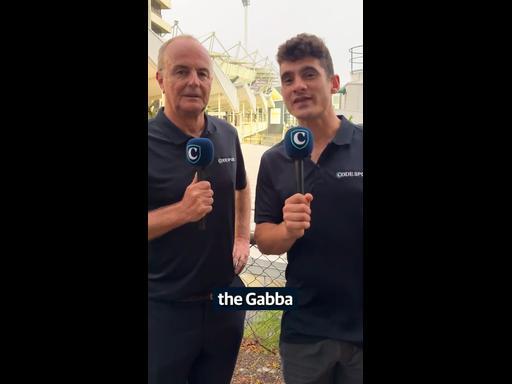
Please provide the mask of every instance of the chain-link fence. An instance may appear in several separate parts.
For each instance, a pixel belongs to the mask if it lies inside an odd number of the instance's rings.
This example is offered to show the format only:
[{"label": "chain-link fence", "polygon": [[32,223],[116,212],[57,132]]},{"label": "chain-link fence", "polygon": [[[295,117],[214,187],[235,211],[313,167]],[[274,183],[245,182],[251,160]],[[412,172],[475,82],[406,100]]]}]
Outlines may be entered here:
[{"label": "chain-link fence", "polygon": [[[260,252],[254,241],[253,233],[251,233],[251,242],[250,253],[246,268],[240,275],[246,286],[251,287],[285,287],[285,272],[287,264],[287,259],[286,254],[280,255],[265,255]],[[255,311],[247,311],[244,337],[253,339],[264,348],[273,353],[277,353],[280,330],[280,323],[282,314],[282,310],[257,310]]]}]

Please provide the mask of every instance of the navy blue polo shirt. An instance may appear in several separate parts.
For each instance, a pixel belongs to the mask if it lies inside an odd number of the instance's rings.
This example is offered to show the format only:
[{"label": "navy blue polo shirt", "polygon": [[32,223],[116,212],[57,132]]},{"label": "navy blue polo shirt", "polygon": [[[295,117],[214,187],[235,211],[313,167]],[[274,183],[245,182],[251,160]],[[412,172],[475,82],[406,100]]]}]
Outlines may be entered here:
[{"label": "navy blue polo shirt", "polygon": [[[360,343],[363,339],[363,130],[340,115],[341,123],[336,135],[326,147],[316,164],[309,158],[304,160],[304,190],[314,195],[311,204],[311,226],[302,238],[298,239],[287,253],[288,261],[286,272],[287,286],[299,288],[298,308],[283,313],[281,339],[287,342],[300,342],[327,338]],[[296,193],[296,186],[293,160],[287,156],[283,141],[265,152],[261,160],[256,190],[255,223],[281,223],[283,219],[282,209],[286,199]]]},{"label": "navy blue polo shirt", "polygon": [[[246,187],[246,174],[240,145],[236,129],[223,120],[205,115],[206,127],[201,136],[211,139],[214,146],[214,160],[204,171],[205,179],[210,182],[214,193],[213,209],[206,217],[206,231],[198,230],[198,222],[188,223],[148,242],[148,299],[168,301],[183,299],[191,296],[209,293],[213,288],[227,286],[231,283],[235,275],[233,266],[232,253],[234,238],[235,202],[235,191]],[[179,202],[182,198],[186,188],[192,181],[196,170],[186,161],[186,143],[191,137],[182,131],[167,118],[161,109],[155,118],[148,121],[148,211]]]}]

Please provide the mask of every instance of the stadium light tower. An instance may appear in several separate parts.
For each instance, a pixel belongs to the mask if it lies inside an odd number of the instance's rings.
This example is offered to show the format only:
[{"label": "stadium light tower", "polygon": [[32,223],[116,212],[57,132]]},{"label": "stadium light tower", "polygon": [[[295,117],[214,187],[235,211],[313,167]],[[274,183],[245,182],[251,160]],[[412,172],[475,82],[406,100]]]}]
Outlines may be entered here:
[{"label": "stadium light tower", "polygon": [[249,50],[248,45],[248,7],[250,4],[250,0],[242,0],[242,1],[244,8],[244,44],[246,49]]}]

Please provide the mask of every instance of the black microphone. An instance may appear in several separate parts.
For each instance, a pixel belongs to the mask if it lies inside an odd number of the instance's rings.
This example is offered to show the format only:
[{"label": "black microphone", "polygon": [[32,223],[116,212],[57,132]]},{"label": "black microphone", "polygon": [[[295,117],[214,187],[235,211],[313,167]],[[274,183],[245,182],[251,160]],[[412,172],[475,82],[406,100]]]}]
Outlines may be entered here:
[{"label": "black microphone", "polygon": [[298,126],[290,129],[286,132],[284,140],[285,148],[287,155],[294,160],[295,166],[296,189],[298,193],[304,194],[304,181],[303,160],[311,155],[313,147],[313,136],[311,131],[307,128]]},{"label": "black microphone", "polygon": [[[186,158],[189,164],[195,167],[197,171],[198,181],[204,180],[204,171],[207,166],[213,161],[214,152],[214,148],[213,144],[211,140],[207,138],[192,138],[187,142],[186,149]],[[199,222],[199,230],[205,230],[206,226],[206,221],[204,216]]]}]

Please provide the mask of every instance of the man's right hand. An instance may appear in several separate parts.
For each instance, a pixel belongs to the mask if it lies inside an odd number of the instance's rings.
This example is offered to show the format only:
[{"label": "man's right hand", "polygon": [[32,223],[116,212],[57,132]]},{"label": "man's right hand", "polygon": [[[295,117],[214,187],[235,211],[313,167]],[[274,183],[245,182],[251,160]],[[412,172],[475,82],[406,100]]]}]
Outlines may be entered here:
[{"label": "man's right hand", "polygon": [[285,200],[285,204],[283,208],[283,222],[284,222],[286,231],[289,237],[293,239],[297,239],[303,236],[306,229],[310,228],[311,214],[310,204],[314,197],[309,193],[304,194],[297,193]]},{"label": "man's right hand", "polygon": [[180,203],[181,207],[187,218],[187,222],[194,222],[198,221],[207,214],[212,211],[213,197],[213,191],[211,188],[210,182],[206,181],[197,181],[197,173],[196,173],[193,180],[187,187]]}]

